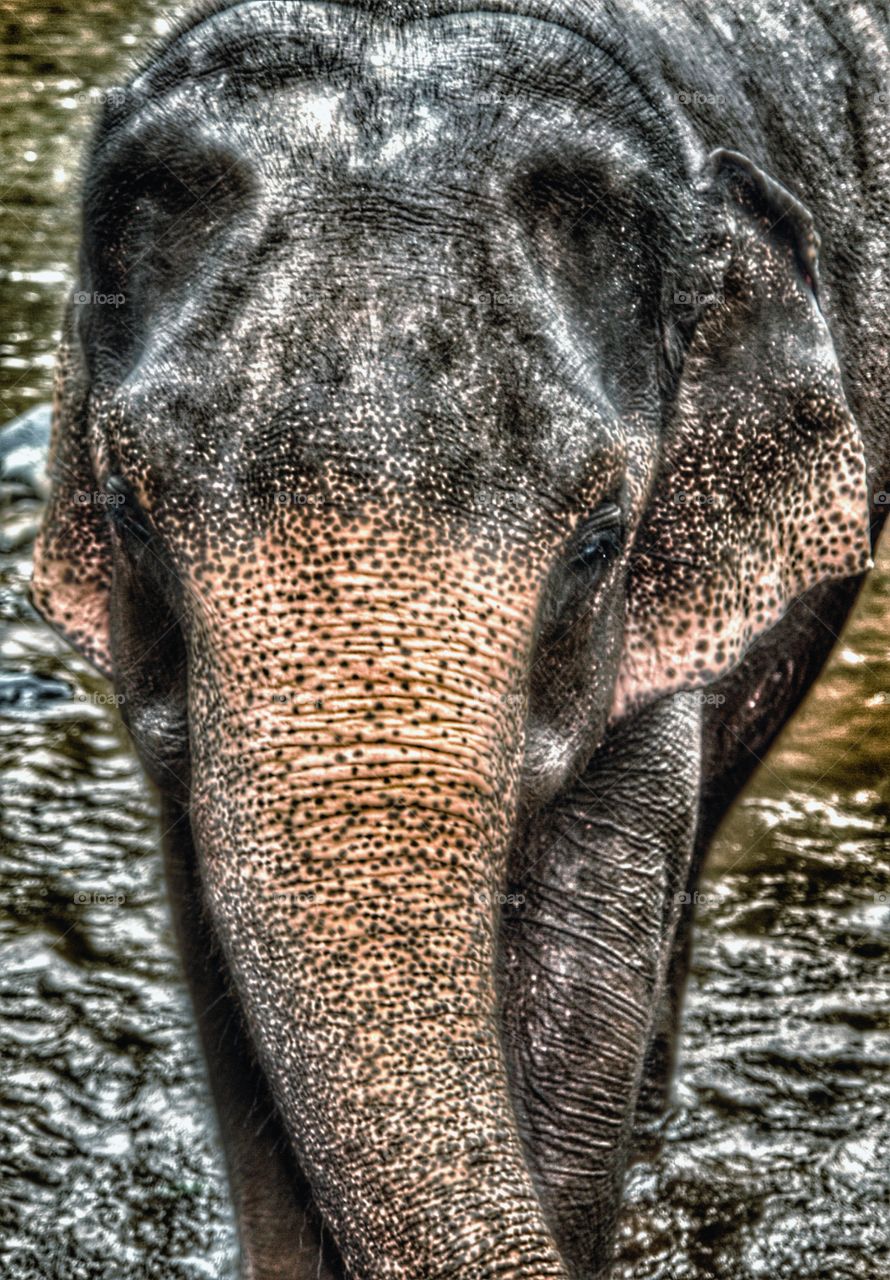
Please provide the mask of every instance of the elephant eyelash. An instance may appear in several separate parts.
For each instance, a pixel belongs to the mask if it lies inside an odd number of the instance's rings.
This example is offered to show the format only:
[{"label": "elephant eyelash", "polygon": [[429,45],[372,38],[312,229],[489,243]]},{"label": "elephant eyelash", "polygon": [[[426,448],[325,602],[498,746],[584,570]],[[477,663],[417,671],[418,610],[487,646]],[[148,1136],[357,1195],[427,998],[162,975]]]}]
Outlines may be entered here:
[{"label": "elephant eyelash", "polygon": [[132,558],[142,564],[148,559],[150,570],[155,570],[154,560],[160,566],[165,562],[157,535],[128,483],[120,475],[111,475],[106,484],[106,492],[111,500],[106,508],[109,522],[124,542]]},{"label": "elephant eyelash", "polygon": [[617,502],[610,500],[602,503],[594,511],[576,530],[565,548],[561,564],[552,578],[542,619],[542,627],[545,633],[557,626],[564,628],[567,619],[577,619],[588,609],[591,595],[602,577],[618,557],[625,544],[626,524],[622,510]]},{"label": "elephant eyelash", "polygon": [[146,516],[139,504],[131,487],[123,477],[113,473],[106,482],[106,492],[109,498],[107,509],[110,521],[115,527],[144,545],[148,545],[156,536],[149,524]]},{"label": "elephant eyelash", "polygon": [[582,528],[574,541],[574,548],[571,554],[571,564],[578,569],[589,572],[605,566],[619,554],[624,544],[625,528],[622,511],[617,503],[609,501],[601,504]]},{"label": "elephant eyelash", "polygon": [[105,490],[116,498],[107,508],[109,522],[121,538],[129,560],[146,582],[152,581],[170,602],[179,599],[181,584],[163,540],[151,525],[148,517],[141,507],[132,489],[121,476],[110,476]]}]

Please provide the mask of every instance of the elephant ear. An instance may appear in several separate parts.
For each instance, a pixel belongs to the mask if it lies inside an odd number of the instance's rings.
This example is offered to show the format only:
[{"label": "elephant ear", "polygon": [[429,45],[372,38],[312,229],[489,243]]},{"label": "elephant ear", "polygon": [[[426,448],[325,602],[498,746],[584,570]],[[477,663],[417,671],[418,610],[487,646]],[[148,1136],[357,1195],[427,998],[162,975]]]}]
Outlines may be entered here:
[{"label": "elephant ear", "polygon": [[57,362],[49,468],[51,493],[35,548],[31,600],[41,616],[104,675],[112,675],[109,632],[109,599],[111,579],[111,546],[105,510],[100,497],[91,460],[88,439],[89,382],[78,331],[76,293],[69,300]]},{"label": "elephant ear", "polygon": [[800,595],[823,579],[857,574],[871,566],[865,460],[861,436],[845,399],[837,356],[818,299],[818,241],[809,212],[793,195],[736,152],[718,151],[709,158],[704,199],[710,228],[698,261],[699,274],[673,290],[677,333],[684,338],[673,411],[654,488],[631,553],[624,649],[612,716],[666,692],[709,684],[739,662],[756,637],[775,624]]}]

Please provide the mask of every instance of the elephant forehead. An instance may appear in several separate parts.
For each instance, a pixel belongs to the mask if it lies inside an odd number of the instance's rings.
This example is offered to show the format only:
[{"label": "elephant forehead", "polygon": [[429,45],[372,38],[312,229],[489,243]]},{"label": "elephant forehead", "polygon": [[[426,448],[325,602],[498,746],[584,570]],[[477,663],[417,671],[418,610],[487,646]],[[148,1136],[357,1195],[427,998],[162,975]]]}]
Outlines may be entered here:
[{"label": "elephant forehead", "polygon": [[177,36],[106,118],[94,158],[87,200],[96,275],[126,276],[125,324],[105,315],[109,391],[92,396],[96,433],[109,435],[122,469],[152,509],[162,505],[153,487],[226,489],[219,502],[304,492],[334,460],[350,481],[393,492],[410,490],[463,511],[480,504],[495,518],[513,501],[512,526],[530,524],[546,506],[577,516],[620,485],[626,455],[641,456],[651,443],[660,407],[653,369],[649,272],[633,199],[621,200],[647,167],[653,120],[616,57],[560,25],[510,14],[455,13],[397,26],[338,6],[265,2],[231,7]]},{"label": "elephant forehead", "polygon": [[[99,436],[109,435],[131,481],[144,480],[143,500],[155,507],[151,487],[161,484],[173,491],[221,486],[226,501],[308,503],[344,486],[445,500],[465,513],[494,514],[509,507],[523,524],[562,509],[567,500],[580,510],[623,482],[631,436],[645,437],[646,424],[621,411],[604,388],[596,361],[579,357],[579,344],[545,292],[505,274],[503,292],[473,283],[463,253],[452,241],[442,244],[438,267],[448,270],[451,297],[431,267],[397,283],[359,262],[352,278],[312,270],[316,256],[263,276],[263,288],[247,300],[238,296],[210,349],[194,326],[192,306],[150,333],[137,368],[120,387],[93,401]],[[221,316],[227,298],[205,281],[191,289],[192,298],[205,291]]]},{"label": "elephant forehead", "polygon": [[425,153],[449,165],[451,180],[460,170],[460,157],[489,146],[491,156],[519,158],[526,149],[563,138],[574,146],[583,134],[605,170],[633,185],[646,161],[639,146],[673,128],[639,84],[639,68],[628,69],[603,34],[591,39],[541,13],[457,12],[412,16],[407,8],[396,23],[395,11],[370,13],[349,5],[260,1],[225,6],[174,36],[145,72],[115,99],[120,109],[108,117],[108,130],[192,119],[199,132],[212,129],[218,119],[227,138],[237,134],[239,119],[250,119],[255,163],[273,166],[284,151],[291,161],[305,155],[316,165],[330,159],[344,175],[371,170],[378,178],[387,164],[399,173]]}]

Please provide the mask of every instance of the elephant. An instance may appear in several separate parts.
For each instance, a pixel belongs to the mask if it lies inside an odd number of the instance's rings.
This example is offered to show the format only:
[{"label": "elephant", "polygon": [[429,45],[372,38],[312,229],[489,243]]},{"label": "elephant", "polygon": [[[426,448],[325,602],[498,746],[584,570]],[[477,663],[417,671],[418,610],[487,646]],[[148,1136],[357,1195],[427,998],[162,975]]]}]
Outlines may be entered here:
[{"label": "elephant", "polygon": [[717,0],[713,3],[435,0],[213,0],[184,17],[122,88],[106,95],[85,168],[80,261],[59,350],[48,503],[35,554],[32,600],[41,615],[114,684],[135,749],[159,796],[169,897],[226,1152],[245,1278],[386,1280],[565,1280],[609,1275],[625,1174],[646,1126],[669,1098],[698,872],[719,823],[820,670],[869,568],[890,488],[888,11],[885,1]]}]

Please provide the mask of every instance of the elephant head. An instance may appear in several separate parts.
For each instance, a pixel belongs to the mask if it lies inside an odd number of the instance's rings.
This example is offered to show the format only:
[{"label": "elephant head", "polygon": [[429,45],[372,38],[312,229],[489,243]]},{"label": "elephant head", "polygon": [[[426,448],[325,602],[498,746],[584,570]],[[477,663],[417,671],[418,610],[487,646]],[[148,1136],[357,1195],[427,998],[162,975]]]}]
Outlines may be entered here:
[{"label": "elephant head", "polygon": [[868,558],[863,454],[818,296],[815,234],[806,208],[743,156],[694,148],[667,111],[643,93],[618,52],[553,23],[490,12],[388,22],[335,4],[240,4],[188,24],[105,110],[87,172],[81,276],[67,313],[54,426],[52,495],[38,546],[32,594],[39,611],[116,684],[146,772],[188,810],[207,905],[289,1139],[348,1267],[359,1277],[559,1277],[603,1266],[634,1096],[694,836],[699,776],[699,704],[690,693],[716,679],[816,581],[860,572]]}]

